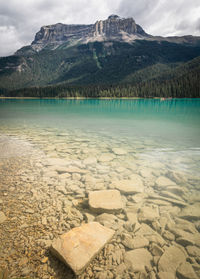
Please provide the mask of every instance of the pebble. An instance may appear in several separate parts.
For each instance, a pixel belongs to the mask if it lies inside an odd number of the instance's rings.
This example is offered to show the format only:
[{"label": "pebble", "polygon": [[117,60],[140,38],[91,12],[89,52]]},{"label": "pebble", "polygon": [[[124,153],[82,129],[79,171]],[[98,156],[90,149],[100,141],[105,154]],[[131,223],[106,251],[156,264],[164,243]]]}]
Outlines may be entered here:
[{"label": "pebble", "polygon": [[0,224],[4,222],[5,222],[5,221],[7,218],[3,212],[1,210],[0,212]]}]

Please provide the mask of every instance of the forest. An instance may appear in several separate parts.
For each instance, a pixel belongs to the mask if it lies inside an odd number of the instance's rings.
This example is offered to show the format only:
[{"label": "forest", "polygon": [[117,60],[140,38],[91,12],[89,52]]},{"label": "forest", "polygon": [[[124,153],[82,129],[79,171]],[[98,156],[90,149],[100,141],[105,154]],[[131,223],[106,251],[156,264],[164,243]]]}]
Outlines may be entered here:
[{"label": "forest", "polygon": [[145,78],[150,70],[153,74],[153,68],[144,73],[144,71],[139,74],[141,81],[135,76],[135,81],[131,82],[117,83],[79,84],[60,83],[60,84],[45,86],[36,86],[11,90],[3,88],[0,88],[0,96],[5,97],[25,97],[48,98],[70,98],[68,97],[76,98],[80,97],[91,98],[120,98],[124,97],[131,98],[135,97],[146,98],[158,97],[169,98],[200,98],[200,57],[198,57],[174,69],[168,69],[164,72],[161,70],[159,74],[159,67],[152,76],[151,79]]}]

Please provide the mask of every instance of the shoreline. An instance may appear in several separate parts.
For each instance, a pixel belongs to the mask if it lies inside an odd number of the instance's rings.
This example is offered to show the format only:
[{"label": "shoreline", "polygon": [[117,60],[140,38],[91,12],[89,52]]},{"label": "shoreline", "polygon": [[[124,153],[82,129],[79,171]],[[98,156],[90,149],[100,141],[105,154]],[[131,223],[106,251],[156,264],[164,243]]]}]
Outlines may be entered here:
[{"label": "shoreline", "polygon": [[156,97],[143,98],[139,97],[119,97],[121,98],[113,97],[102,97],[98,98],[82,97],[61,97],[63,98],[55,97],[45,97],[41,98],[35,97],[4,97],[0,96],[0,99],[39,99],[37,100],[50,99],[61,100],[65,99],[74,100],[90,99],[101,100],[121,100],[125,99],[129,100],[146,99],[158,99],[163,100],[180,99],[200,99],[200,98],[174,98],[168,97],[170,98]]}]

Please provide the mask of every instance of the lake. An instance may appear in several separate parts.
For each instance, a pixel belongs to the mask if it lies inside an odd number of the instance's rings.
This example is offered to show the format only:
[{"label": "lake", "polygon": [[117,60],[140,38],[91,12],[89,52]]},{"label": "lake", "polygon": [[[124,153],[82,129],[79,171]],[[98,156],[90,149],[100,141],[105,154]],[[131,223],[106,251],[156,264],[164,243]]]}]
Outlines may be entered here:
[{"label": "lake", "polygon": [[[8,268],[12,278],[19,276],[29,276],[41,278],[67,278],[74,278],[72,272],[53,257],[48,248],[52,240],[65,232],[86,222],[97,221],[115,231],[114,238],[89,266],[83,274],[91,274],[92,278],[98,278],[103,271],[106,278],[131,278],[140,274],[157,275],[161,272],[168,272],[170,276],[184,273],[183,263],[195,273],[200,276],[199,254],[200,250],[200,131],[200,99],[69,99],[0,99],[0,210],[7,216],[0,229],[2,249],[0,253],[3,268]],[[120,193],[123,205],[120,212],[114,209],[94,210],[88,200],[88,192],[117,189]],[[137,267],[130,264],[130,258],[139,257],[137,253],[142,257]],[[142,253],[149,253],[150,261],[143,263]],[[173,254],[170,261],[168,256],[169,253]],[[121,268],[124,263],[127,269]]]}]

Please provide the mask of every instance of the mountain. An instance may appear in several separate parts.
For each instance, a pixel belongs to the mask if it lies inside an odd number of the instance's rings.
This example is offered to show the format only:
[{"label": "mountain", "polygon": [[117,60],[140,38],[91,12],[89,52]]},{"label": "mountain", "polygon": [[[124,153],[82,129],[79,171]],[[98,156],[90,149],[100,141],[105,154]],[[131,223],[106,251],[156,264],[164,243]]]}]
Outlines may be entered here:
[{"label": "mountain", "polygon": [[141,39],[145,38],[150,37],[140,26],[136,24],[133,18],[129,18],[125,19],[120,17],[116,15],[110,15],[107,20],[102,20],[98,21],[94,24],[86,25],[68,25],[60,23],[55,24],[41,27],[40,31],[36,33],[35,39],[30,46],[21,49],[16,52],[17,55],[21,55],[28,54],[40,51],[45,48],[49,49],[54,50],[63,44],[67,44],[69,46],[80,44],[86,44],[90,42],[99,41],[128,41],[126,42],[132,41],[136,39]]},{"label": "mountain", "polygon": [[98,21],[94,24],[86,25],[69,25],[58,23],[54,25],[43,26],[36,34],[34,39],[31,45],[23,47],[17,51],[14,55],[0,58],[0,88],[3,90],[12,90],[37,86],[37,87],[71,85],[85,86],[109,84],[133,84],[154,80],[167,80],[172,72],[178,76],[178,69],[194,59],[200,55],[200,37],[189,36],[175,37],[165,37],[153,36],[145,32],[142,27],[135,23],[134,18],[121,18],[116,15],[111,15],[105,20]]}]

